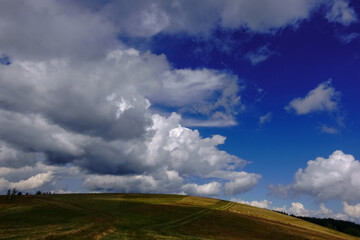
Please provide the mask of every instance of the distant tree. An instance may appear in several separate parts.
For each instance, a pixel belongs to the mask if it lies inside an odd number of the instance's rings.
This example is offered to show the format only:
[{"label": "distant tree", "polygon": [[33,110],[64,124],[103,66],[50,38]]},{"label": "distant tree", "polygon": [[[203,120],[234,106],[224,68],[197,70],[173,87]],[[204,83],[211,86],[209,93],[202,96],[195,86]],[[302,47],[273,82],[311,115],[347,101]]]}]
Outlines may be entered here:
[{"label": "distant tree", "polygon": [[39,189],[36,193],[36,195],[41,195],[42,193]]},{"label": "distant tree", "polygon": [[22,196],[22,192],[20,190],[18,193],[17,191],[17,196]]},{"label": "distant tree", "polygon": [[10,188],[7,193],[9,198],[10,198],[11,201],[17,194],[19,192],[14,188],[11,190]]},{"label": "distant tree", "polygon": [[13,196],[15,196],[16,195],[18,191],[14,188],[13,187],[11,194]]},{"label": "distant tree", "polygon": [[7,192],[6,199],[7,201],[10,197],[11,193],[11,189],[8,189]]}]

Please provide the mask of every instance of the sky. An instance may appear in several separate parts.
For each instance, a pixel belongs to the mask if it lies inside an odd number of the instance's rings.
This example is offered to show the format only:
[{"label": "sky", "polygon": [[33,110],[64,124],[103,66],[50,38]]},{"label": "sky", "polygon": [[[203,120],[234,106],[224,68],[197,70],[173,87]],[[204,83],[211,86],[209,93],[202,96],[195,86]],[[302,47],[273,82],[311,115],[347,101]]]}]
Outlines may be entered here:
[{"label": "sky", "polygon": [[220,198],[299,215],[342,219],[360,223],[360,94],[360,2],[356,0],[153,0],[149,1],[103,0],[2,0],[0,5],[0,190],[4,195],[10,187],[24,192],[49,191],[57,193],[84,192],[120,192],[184,194]]}]

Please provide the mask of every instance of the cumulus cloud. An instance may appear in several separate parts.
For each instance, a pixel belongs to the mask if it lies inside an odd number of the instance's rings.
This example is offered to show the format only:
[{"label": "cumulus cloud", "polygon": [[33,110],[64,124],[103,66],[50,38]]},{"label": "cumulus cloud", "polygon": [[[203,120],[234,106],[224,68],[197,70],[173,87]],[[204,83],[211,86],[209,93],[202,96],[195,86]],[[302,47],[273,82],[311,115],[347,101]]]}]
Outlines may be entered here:
[{"label": "cumulus cloud", "polygon": [[[35,163],[41,160],[49,166],[56,164],[74,166],[82,172],[78,177],[85,188],[94,191],[115,191],[168,192],[207,195],[214,195],[222,192],[225,186],[227,195],[247,191],[256,185],[260,176],[236,171],[233,166],[244,166],[247,162],[216,148],[225,142],[225,137],[217,135],[207,138],[202,138],[197,130],[191,130],[181,125],[182,119],[180,115],[173,113],[168,118],[151,112],[151,103],[180,108],[183,111],[196,112],[220,121],[220,115],[224,119],[235,114],[235,106],[239,104],[237,78],[228,74],[207,69],[195,70],[172,69],[164,56],[138,52],[134,49],[120,48],[95,61],[74,63],[64,59],[34,61],[15,60],[12,64],[0,68],[1,103],[0,116],[0,128],[1,142],[0,163],[15,173],[16,169],[27,166],[38,167]],[[56,185],[61,179],[58,168],[53,171],[35,171],[26,178],[11,181],[9,174],[3,179],[10,182],[6,185],[26,188],[35,188],[48,184]],[[208,181],[203,185],[191,182],[191,176],[207,179],[215,176],[217,181]],[[167,93],[185,92],[190,90],[194,98],[191,102],[182,94],[172,95]],[[228,182],[233,185],[230,190]]]},{"label": "cumulus cloud", "polygon": [[336,199],[344,201],[344,202],[353,203],[357,202],[360,197],[360,162],[351,155],[349,154],[345,154],[341,151],[337,150],[326,159],[321,157],[319,157],[314,160],[309,161],[305,169],[300,168],[295,174],[294,181],[291,185],[285,185],[271,186],[272,193],[279,196],[290,196],[296,194],[306,194],[312,196],[321,201]]},{"label": "cumulus cloud", "polygon": [[[150,53],[141,54],[133,49],[119,49],[109,53],[106,58],[96,62],[88,62],[74,66],[68,61],[64,60],[32,62],[16,61],[8,67],[0,69],[2,79],[0,83],[2,88],[0,100],[18,111],[44,111],[48,118],[74,130],[89,134],[101,134],[107,138],[121,137],[126,138],[138,137],[143,134],[146,127],[151,124],[148,117],[143,114],[149,106],[148,99],[155,104],[178,107],[182,112],[199,113],[218,121],[230,118],[237,114],[236,108],[241,106],[237,78],[231,75],[211,70],[179,70],[171,68],[163,55],[158,56]],[[83,92],[83,86],[86,86],[87,92]],[[191,97],[185,97],[185,93],[189,93]],[[131,121],[135,117],[138,121]],[[218,98],[213,98],[216,94]],[[33,96],[38,96],[34,100]]]},{"label": "cumulus cloud", "polygon": [[261,208],[270,209],[272,205],[272,202],[268,200],[256,201],[257,200],[251,201],[246,201],[241,199],[231,198],[230,201],[236,202],[252,206]]},{"label": "cumulus cloud", "polygon": [[260,175],[256,174],[251,174],[244,172],[240,172],[235,174],[238,175],[232,180],[226,183],[224,188],[226,196],[227,195],[235,195],[243,193],[248,191],[257,184],[259,179],[260,179]]},{"label": "cumulus cloud", "polygon": [[21,189],[19,190],[30,189],[35,189],[43,185],[44,183],[49,182],[52,178],[52,172],[48,172],[46,173],[40,173],[25,180],[20,180],[19,182],[11,183],[9,185],[10,188]]},{"label": "cumulus cloud", "polygon": [[318,85],[316,88],[311,90],[304,98],[295,98],[284,108],[288,111],[295,110],[296,114],[301,115],[308,114],[312,112],[323,111],[336,111],[338,108],[338,103],[340,99],[340,92],[336,91],[331,85],[331,79]]},{"label": "cumulus cloud", "polygon": [[186,184],[182,186],[182,190],[188,194],[190,195],[207,196],[214,196],[219,194],[221,189],[221,184],[218,182],[210,182],[210,183],[202,185],[194,184],[195,183],[190,184]]},{"label": "cumulus cloud", "polygon": [[308,217],[325,218],[330,218],[347,221],[352,221],[357,222],[358,220],[352,217],[346,213],[345,212],[341,213],[335,213],[330,209],[327,208],[324,203],[320,203],[319,208],[320,209],[307,209],[302,203],[298,202],[292,202],[290,207],[289,208],[285,206],[281,207],[273,207],[273,210],[277,211],[284,212],[291,215]]},{"label": "cumulus cloud", "polygon": [[[239,102],[237,78],[228,74],[211,70],[172,69],[164,56],[147,53],[142,54],[134,49],[120,48],[109,53],[103,58],[88,62],[71,62],[66,59],[38,60],[14,60],[11,65],[0,67],[1,104],[0,115],[0,126],[1,143],[0,162],[7,170],[2,179],[8,187],[16,187],[20,189],[34,189],[47,184],[56,185],[61,179],[60,173],[75,167],[83,172],[77,177],[86,189],[97,191],[112,191],[169,192],[206,195],[213,195],[221,193],[224,186],[221,181],[236,183],[237,187],[230,193],[245,192],[257,184],[257,178],[253,181],[254,175],[236,171],[233,166],[245,165],[245,161],[218,149],[217,145],[224,143],[225,138],[218,135],[202,139],[199,132],[181,126],[181,116],[175,113],[168,117],[151,113],[150,107],[152,102],[210,116],[230,116],[236,113],[234,109]],[[217,177],[218,181],[209,181],[203,185],[191,182],[191,176],[203,178]],[[46,170],[36,164],[40,160],[49,166],[57,164],[68,166],[60,169]],[[20,174],[19,170],[24,168],[34,169],[21,178],[13,179]],[[188,91],[195,98],[190,102],[182,93]],[[227,174],[214,174],[220,170]],[[231,178],[223,176],[234,173]],[[212,98],[215,93],[218,97]]]},{"label": "cumulus cloud", "polygon": [[324,218],[330,218],[342,220],[347,221],[360,222],[360,216],[358,213],[359,209],[359,205],[352,206],[346,203],[342,203],[344,207],[343,212],[334,212],[330,209],[326,207],[324,203],[320,203],[318,209],[309,209],[304,206],[302,202],[292,202],[290,207],[285,205],[281,207],[275,206],[273,205],[272,201],[267,200],[255,201],[257,200],[251,201],[246,201],[241,199],[231,198],[230,201],[232,201],[252,206],[286,213],[290,215],[309,217]]},{"label": "cumulus cloud", "polygon": [[0,190],[5,190],[9,188],[15,188],[19,190],[35,190],[42,189],[48,191],[57,191],[62,184],[61,180],[73,178],[78,178],[82,176],[79,168],[72,166],[62,166],[50,165],[46,164],[41,160],[42,156],[35,156],[36,163],[32,165],[28,165],[27,166],[25,162],[22,167],[0,167],[0,182],[4,183],[1,185]]},{"label": "cumulus cloud", "polygon": [[85,177],[84,186],[93,191],[103,191],[132,192],[136,192],[145,193],[143,192],[161,193],[184,194],[202,196],[215,196],[221,193],[222,184],[218,182],[211,182],[201,185],[194,183],[185,183],[183,178],[175,171],[162,170],[152,175],[138,175],[126,176],[104,175],[90,175]]},{"label": "cumulus cloud", "polygon": [[[147,152],[143,154],[142,164],[152,170],[151,175],[144,174],[128,176],[90,176],[85,180],[84,185],[87,188],[95,191],[100,189],[121,191],[158,192],[164,193],[168,192],[189,194],[194,195],[215,195],[221,193],[222,189],[222,183],[213,181],[202,185],[187,182],[187,176],[197,176],[205,179],[212,178],[228,181],[225,185],[225,194],[235,194],[247,191],[256,185],[260,175],[234,171],[234,167],[240,167],[247,163],[245,161],[217,149],[216,146],[224,143],[225,138],[218,135],[208,138],[202,139],[197,130],[191,130],[180,125],[179,123],[181,119],[179,115],[173,113],[168,119],[156,114],[152,116],[154,124],[152,128],[155,132],[151,140],[146,143],[147,147]],[[234,185],[229,192],[227,183]]]},{"label": "cumulus cloud", "polygon": [[349,205],[348,203],[344,202],[343,204],[344,208],[344,212],[348,215],[352,217],[360,219],[360,203],[359,203],[355,205]]},{"label": "cumulus cloud", "polygon": [[103,191],[128,192],[144,192],[165,193],[167,192],[172,193],[176,193],[176,190],[178,190],[182,183],[182,180],[177,173],[173,172],[165,171],[163,176],[159,176],[160,178],[155,177],[150,175],[134,175],[128,176],[106,175],[90,175],[85,178],[84,182],[84,186],[88,189],[95,191]]}]

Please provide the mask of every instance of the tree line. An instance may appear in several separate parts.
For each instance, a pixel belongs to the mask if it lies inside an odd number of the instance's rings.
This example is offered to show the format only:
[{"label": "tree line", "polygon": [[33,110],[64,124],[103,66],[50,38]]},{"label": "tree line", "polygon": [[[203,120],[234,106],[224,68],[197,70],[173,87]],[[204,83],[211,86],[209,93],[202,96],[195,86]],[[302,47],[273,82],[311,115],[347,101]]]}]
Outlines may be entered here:
[{"label": "tree line", "polygon": [[[8,189],[7,192],[6,196],[6,200],[11,200],[15,198],[16,196],[20,196],[27,195],[25,196],[32,195],[31,193],[27,192],[24,194],[20,191],[19,191],[15,188],[11,189]],[[53,194],[55,193],[47,192],[43,192],[39,190],[37,191],[36,191],[34,195],[48,195]]]},{"label": "tree line", "polygon": [[348,234],[353,236],[360,237],[360,225],[353,222],[341,220],[338,220],[330,218],[323,218],[309,217],[290,215],[284,212],[278,211],[274,211],[276,212],[307,221],[325,227],[341,232]]},{"label": "tree line", "polygon": [[296,217],[306,221],[332,229],[341,232],[358,237],[360,237],[360,225],[352,222],[340,220],[338,220],[330,218],[322,218],[308,217],[304,217],[294,216]]}]

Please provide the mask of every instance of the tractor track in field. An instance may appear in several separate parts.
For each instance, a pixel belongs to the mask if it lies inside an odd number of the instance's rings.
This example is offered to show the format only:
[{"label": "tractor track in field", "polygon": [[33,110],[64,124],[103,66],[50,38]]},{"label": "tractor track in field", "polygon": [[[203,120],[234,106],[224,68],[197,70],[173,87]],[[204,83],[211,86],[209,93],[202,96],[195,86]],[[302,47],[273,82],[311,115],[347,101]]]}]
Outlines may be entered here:
[{"label": "tractor track in field", "polygon": [[[64,201],[53,199],[49,199],[39,198],[35,200],[40,203],[45,203],[54,205],[59,207],[77,211],[80,212],[96,217],[96,218],[93,219],[94,221],[111,223],[114,222],[114,217],[110,215],[103,212],[88,208],[83,207]],[[106,235],[111,233],[115,230],[113,226],[107,226],[105,230],[95,233],[92,239],[100,239]],[[87,224],[86,227],[90,228],[94,226],[95,222],[91,223],[93,224]],[[72,230],[67,232],[72,233],[79,232],[80,230],[79,228],[77,231]]]},{"label": "tractor track in field", "polygon": [[195,212],[191,214],[175,220],[173,221],[168,222],[164,224],[160,224],[152,226],[152,230],[158,228],[164,230],[168,230],[179,227],[196,220],[211,213],[215,211],[224,211],[229,209],[236,204],[233,202],[228,202],[222,200],[215,204],[214,205],[222,204],[220,206],[212,208],[208,208],[196,211]]},{"label": "tractor track in field", "polygon": [[110,215],[100,211],[95,210],[88,208],[82,207],[75,204],[69,203],[69,202],[52,199],[46,199],[40,198],[35,200],[38,202],[41,202],[50,204],[58,206],[64,208],[77,211],[88,214],[93,214],[109,219],[113,219],[113,216]]}]

